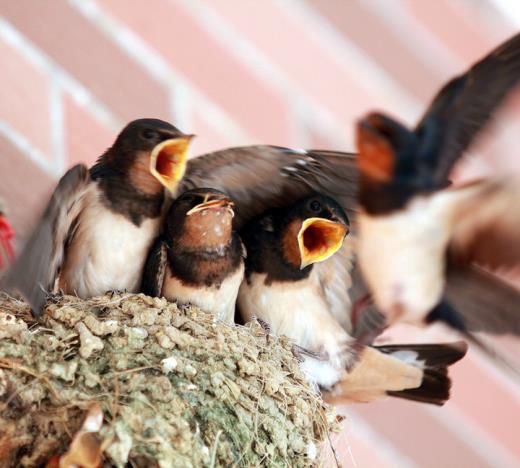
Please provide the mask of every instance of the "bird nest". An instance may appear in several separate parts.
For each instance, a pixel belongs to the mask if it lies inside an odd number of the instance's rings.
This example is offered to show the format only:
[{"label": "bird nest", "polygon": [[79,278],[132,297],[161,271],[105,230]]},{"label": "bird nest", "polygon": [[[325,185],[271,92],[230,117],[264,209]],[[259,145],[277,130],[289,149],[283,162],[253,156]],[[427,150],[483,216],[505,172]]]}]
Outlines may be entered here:
[{"label": "bird nest", "polygon": [[61,455],[61,465],[105,466],[165,467],[286,465],[291,466],[317,465],[322,443],[336,426],[335,416],[304,379],[288,339],[268,337],[258,323],[233,327],[215,321],[212,316],[194,307],[181,308],[162,299],[130,294],[113,294],[86,300],[65,296],[49,304],[41,323],[33,321],[27,304],[0,294],[0,467],[58,465]]}]

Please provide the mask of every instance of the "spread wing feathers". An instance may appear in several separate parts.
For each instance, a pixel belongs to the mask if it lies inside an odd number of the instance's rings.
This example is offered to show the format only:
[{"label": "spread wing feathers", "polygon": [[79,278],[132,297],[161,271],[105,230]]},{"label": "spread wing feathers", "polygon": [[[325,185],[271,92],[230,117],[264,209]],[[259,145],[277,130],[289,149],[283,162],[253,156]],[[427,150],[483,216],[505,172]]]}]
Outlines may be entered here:
[{"label": "spread wing feathers", "polygon": [[163,286],[167,262],[167,246],[160,236],[154,243],[148,255],[144,269],[141,290],[144,294],[154,297],[161,297]]},{"label": "spread wing feathers", "polygon": [[63,260],[65,250],[77,228],[83,200],[90,182],[89,172],[86,166],[79,164],[70,169],[60,180],[35,230],[15,263],[5,278],[6,288],[18,291],[30,304],[35,315],[39,316],[46,301],[47,293],[52,290]]},{"label": "spread wing feathers", "polygon": [[467,330],[471,332],[484,332],[497,335],[510,334],[520,337],[520,292],[497,277],[474,266],[469,267],[449,268],[447,273],[446,296],[448,300],[463,317]]},{"label": "spread wing feathers", "polygon": [[449,399],[449,391],[451,384],[448,374],[447,367],[462,358],[467,350],[467,345],[463,342],[446,344],[389,345],[380,347],[368,347],[362,353],[359,363],[350,373],[346,374],[338,384],[330,391],[324,393],[324,399],[330,403],[360,402],[369,402],[389,395],[427,403],[442,405]]},{"label": "spread wing feathers", "polygon": [[270,208],[285,206],[314,192],[319,192],[335,198],[351,216],[356,206],[358,171],[356,165],[355,154],[327,151],[296,151],[281,147],[257,145],[228,149],[200,156],[189,161],[185,176],[179,188],[179,193],[198,187],[208,187],[218,189],[228,194],[236,203],[235,218],[237,230],[250,219]]},{"label": "spread wing feathers", "polygon": [[341,249],[331,257],[325,261],[314,265],[312,274],[316,275],[331,313],[337,321],[347,333],[352,334],[351,310],[352,301],[349,292],[352,285],[351,272],[354,254],[354,240],[351,236],[347,236]]},{"label": "spread wing feathers", "polygon": [[455,78],[442,88],[433,101],[416,128],[416,132],[421,139],[420,157],[424,163],[426,170],[432,171],[434,180],[441,183],[447,178],[452,167],[474,140],[476,136],[489,120],[493,112],[502,102],[508,93],[520,80],[520,34],[517,34],[474,65],[464,74]]},{"label": "spread wing feathers", "polygon": [[505,179],[490,179],[459,190],[471,192],[470,197],[467,201],[463,202],[458,210],[461,214],[453,228],[451,247],[453,254],[461,260],[472,261],[489,268],[512,267],[517,266],[520,262],[520,243],[518,239],[520,232],[520,215],[518,209],[518,205],[520,198],[520,178],[513,177]]}]

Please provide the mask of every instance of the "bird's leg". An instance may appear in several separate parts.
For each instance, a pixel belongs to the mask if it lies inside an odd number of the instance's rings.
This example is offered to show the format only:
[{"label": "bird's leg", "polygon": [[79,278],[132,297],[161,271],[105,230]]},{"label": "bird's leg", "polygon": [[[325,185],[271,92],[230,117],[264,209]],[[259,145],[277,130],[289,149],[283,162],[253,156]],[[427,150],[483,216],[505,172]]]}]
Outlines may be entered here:
[{"label": "bird's leg", "polygon": [[47,292],[46,294],[46,300],[52,303],[57,304],[62,301],[64,294],[64,290],[60,289],[55,292]]},{"label": "bird's leg", "polygon": [[111,300],[114,296],[117,296],[125,294],[127,291],[125,290],[113,289],[106,291],[106,294],[110,296]]},{"label": "bird's leg", "polygon": [[178,309],[182,312],[185,312],[192,307],[192,304],[188,302],[186,303],[177,303],[177,305]]},{"label": "bird's leg", "polygon": [[305,357],[309,357],[315,359],[319,361],[326,361],[330,359],[328,352],[321,350],[317,352],[309,350],[296,344],[292,345],[292,351],[294,355],[299,362],[303,362],[305,359]]},{"label": "bird's leg", "polygon": [[255,316],[253,318],[254,322],[255,321],[260,325],[266,336],[266,341],[268,344],[270,340],[271,328],[270,324],[262,319]]}]

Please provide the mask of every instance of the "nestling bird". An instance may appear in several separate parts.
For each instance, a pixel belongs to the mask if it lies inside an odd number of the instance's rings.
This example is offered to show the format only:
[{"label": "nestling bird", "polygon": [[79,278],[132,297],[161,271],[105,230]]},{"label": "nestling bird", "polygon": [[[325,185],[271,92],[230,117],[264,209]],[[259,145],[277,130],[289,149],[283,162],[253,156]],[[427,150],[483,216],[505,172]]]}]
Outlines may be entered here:
[{"label": "nestling bird", "polygon": [[81,163],[68,171],[59,182],[42,217],[25,248],[5,279],[5,285],[10,289],[18,290],[29,302],[35,315],[40,316],[48,294],[57,287],[65,293],[85,298],[101,294],[109,290],[124,290],[135,292],[140,288],[142,270],[148,251],[160,228],[166,189],[174,193],[184,173],[191,135],[186,135],[168,123],[157,119],[141,119],[129,123],[118,136],[112,147],[107,150],[90,170]]},{"label": "nestling bird", "polygon": [[144,270],[142,292],[152,296],[164,296],[169,300],[183,304],[190,303],[214,314],[217,319],[230,323],[234,320],[236,297],[243,278],[245,250],[241,240],[233,228],[233,203],[229,197],[217,190],[204,188],[188,190],[174,201],[166,217],[164,231],[151,250]]},{"label": "nestling bird", "polygon": [[[337,251],[344,249],[344,259],[352,256],[352,245],[348,240],[343,244],[349,225],[347,215],[334,199],[318,194],[305,198],[288,207],[270,210],[248,223],[241,232],[248,253],[245,278],[240,288],[237,303],[240,314],[245,321],[260,318],[277,335],[286,335],[294,340],[303,358],[301,368],[311,382],[330,390],[328,397],[345,401],[368,401],[388,394],[441,405],[448,399],[450,382],[445,368],[463,357],[466,349],[463,343],[448,345],[410,345],[368,348],[353,336],[350,318],[350,303],[336,294],[337,288],[328,287],[336,280],[324,284],[320,278]],[[328,273],[334,275],[334,263],[330,263]]]},{"label": "nestling bird", "polygon": [[415,129],[411,131],[390,117],[374,113],[361,120],[357,128],[357,144],[359,152],[360,185],[359,198],[362,209],[358,219],[360,235],[358,252],[360,265],[379,309],[385,313],[390,322],[397,320],[419,323],[441,320],[460,330],[481,330],[496,333],[520,333],[520,293],[504,282],[481,269],[477,265],[495,268],[519,265],[520,218],[517,208],[520,192],[520,182],[515,178],[482,180],[460,187],[449,187],[448,177],[452,168],[488,121],[493,111],[520,78],[520,35],[516,35],[476,64],[466,73],[450,81],[439,93]]}]

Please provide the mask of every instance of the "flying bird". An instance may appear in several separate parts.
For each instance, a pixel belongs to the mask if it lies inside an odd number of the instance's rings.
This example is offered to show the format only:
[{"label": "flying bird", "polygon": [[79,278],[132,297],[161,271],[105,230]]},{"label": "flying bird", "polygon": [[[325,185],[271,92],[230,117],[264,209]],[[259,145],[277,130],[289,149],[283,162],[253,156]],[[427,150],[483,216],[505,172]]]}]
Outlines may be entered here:
[{"label": "flying bird", "polygon": [[233,228],[233,201],[222,192],[212,189],[199,188],[190,190],[179,196],[172,204],[166,216],[163,233],[156,241],[148,256],[143,275],[142,292],[151,296],[163,297],[181,304],[193,304],[208,312],[213,313],[217,319],[230,323],[234,321],[236,297],[243,278],[245,250],[241,240]]},{"label": "flying bird", "polygon": [[520,191],[519,179],[513,177],[495,178],[477,181],[458,187],[450,187],[449,176],[452,168],[474,141],[508,93],[520,78],[520,35],[516,35],[471,67],[466,73],[451,80],[438,94],[414,130],[410,130],[392,118],[379,113],[373,113],[357,122],[358,161],[360,173],[359,197],[361,208],[358,218],[359,234],[358,254],[361,268],[379,309],[391,322],[399,320],[417,324],[440,320],[461,331],[480,330],[495,333],[514,333],[520,336],[520,292],[480,267],[503,268],[518,266],[520,258],[520,216],[516,215]]},{"label": "flying bird", "polygon": [[336,272],[335,263],[331,262],[337,252],[343,250],[346,258],[352,259],[353,247],[348,236],[349,224],[347,215],[334,199],[316,193],[287,207],[269,210],[248,223],[240,232],[247,250],[245,278],[240,288],[237,303],[239,312],[244,322],[259,318],[275,335],[285,335],[296,342],[296,349],[302,360],[301,367],[309,381],[327,390],[326,397],[335,401],[368,401],[389,395],[442,405],[449,397],[450,380],[447,374],[447,366],[462,358],[467,350],[464,343],[425,345],[400,345],[377,347],[367,347],[354,336],[350,315],[350,303],[321,279]]},{"label": "flying bird", "polygon": [[184,134],[168,123],[157,119],[140,119],[130,123],[121,131],[114,143],[89,170],[84,164],[77,164],[61,178],[36,228],[19,257],[4,279],[4,287],[19,291],[30,304],[35,315],[41,316],[48,293],[57,288],[67,294],[74,294],[84,298],[101,294],[109,290],[125,290],[136,293],[140,286],[142,270],[150,247],[159,232],[165,200],[165,189],[174,193],[185,171],[187,152],[192,136]]}]

